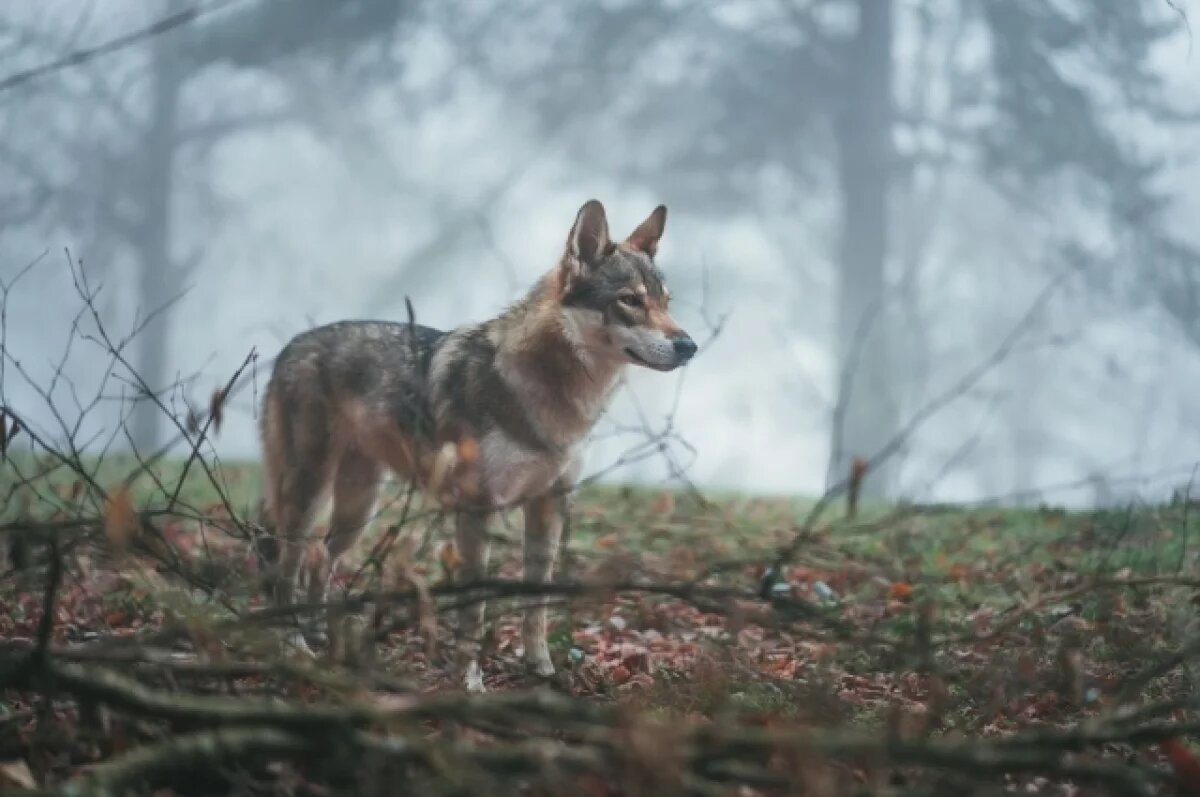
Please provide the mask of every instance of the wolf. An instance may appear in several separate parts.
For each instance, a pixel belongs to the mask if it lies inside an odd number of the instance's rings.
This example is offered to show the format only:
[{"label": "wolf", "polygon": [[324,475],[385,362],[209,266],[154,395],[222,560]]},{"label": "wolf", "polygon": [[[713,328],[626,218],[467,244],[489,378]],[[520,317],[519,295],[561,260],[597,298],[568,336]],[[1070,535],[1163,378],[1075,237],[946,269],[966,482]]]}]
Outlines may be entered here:
[{"label": "wolf", "polygon": [[[493,319],[444,331],[409,322],[346,320],[310,329],[291,339],[277,357],[264,395],[261,423],[264,469],[264,506],[278,557],[274,601],[292,605],[302,565],[308,559],[308,602],[324,603],[333,569],[370,521],[385,470],[409,483],[453,513],[461,577],[469,581],[485,577],[489,550],[488,522],[500,511],[520,506],[524,522],[524,579],[541,583],[551,579],[569,494],[579,477],[581,446],[608,403],[625,365],[667,372],[689,363],[699,347],[669,313],[670,294],[655,260],[668,213],[660,204],[624,241],[612,241],[604,206],[593,198],[579,208],[558,262],[525,295]],[[456,673],[468,691],[484,691],[479,659],[485,605],[480,602],[459,610]],[[540,676],[554,675],[546,638],[546,606],[540,603],[524,613],[522,632],[525,665]],[[317,510],[332,496],[332,507],[323,556],[306,556]]]}]

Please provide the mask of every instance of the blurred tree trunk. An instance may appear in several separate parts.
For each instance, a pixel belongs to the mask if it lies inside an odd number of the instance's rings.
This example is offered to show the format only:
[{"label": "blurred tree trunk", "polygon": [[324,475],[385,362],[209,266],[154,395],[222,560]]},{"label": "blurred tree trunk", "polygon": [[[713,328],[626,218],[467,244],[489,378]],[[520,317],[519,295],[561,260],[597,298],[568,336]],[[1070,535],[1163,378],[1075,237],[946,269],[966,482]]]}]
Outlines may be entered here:
[{"label": "blurred tree trunk", "polygon": [[[168,388],[171,381],[169,355],[171,338],[167,307],[182,289],[183,272],[172,259],[172,199],[180,97],[185,77],[180,61],[172,51],[170,37],[158,36],[153,42],[151,105],[143,142],[138,175],[141,188],[132,194],[140,200],[139,228],[133,245],[138,270],[139,310],[142,318],[154,316],[138,333],[136,368],[149,389],[157,393]],[[137,451],[147,456],[161,445],[162,414],[150,397],[140,397],[130,417],[130,434]]]},{"label": "blurred tree trunk", "polygon": [[[243,68],[263,68],[275,61],[304,52],[336,60],[373,39],[384,39],[415,6],[386,0],[346,0],[338,4],[319,0],[268,0],[195,30],[153,37],[150,69],[153,73],[149,113],[140,142],[130,159],[135,176],[133,189],[123,192],[136,210],[131,246],[137,270],[138,307],[142,317],[155,316],[138,334],[135,366],[146,385],[161,396],[172,384],[170,304],[179,298],[196,258],[176,259],[179,230],[173,229],[172,204],[177,187],[176,152],[186,142],[199,140],[181,119],[182,94],[189,79],[212,63],[227,62]],[[129,418],[130,437],[137,450],[147,455],[162,445],[163,413],[149,397],[140,397]],[[227,132],[218,127],[208,136],[216,138],[276,122],[269,114],[262,121],[227,119]],[[161,14],[178,13],[184,6],[182,0],[167,0]]]},{"label": "blurred tree trunk", "polygon": [[[848,476],[853,459],[871,457],[895,434],[898,427],[898,405],[890,367],[888,309],[885,300],[885,265],[889,244],[888,197],[893,165],[893,0],[857,0],[858,32],[847,43],[841,105],[834,120],[838,153],[838,177],[842,200],[839,262],[837,340],[839,381],[832,436],[829,479],[833,484]],[[862,490],[865,496],[880,497],[890,490],[894,469],[886,464],[868,474]]]}]

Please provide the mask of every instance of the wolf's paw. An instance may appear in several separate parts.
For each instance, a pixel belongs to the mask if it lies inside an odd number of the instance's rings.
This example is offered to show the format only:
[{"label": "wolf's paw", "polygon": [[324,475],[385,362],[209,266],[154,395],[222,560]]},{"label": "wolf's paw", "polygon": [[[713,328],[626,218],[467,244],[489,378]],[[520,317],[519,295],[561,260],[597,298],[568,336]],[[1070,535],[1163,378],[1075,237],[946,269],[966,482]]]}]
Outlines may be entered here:
[{"label": "wolf's paw", "polygon": [[487,691],[483,681],[482,671],[477,661],[472,660],[468,664],[463,675],[464,686],[467,692],[481,694]]}]

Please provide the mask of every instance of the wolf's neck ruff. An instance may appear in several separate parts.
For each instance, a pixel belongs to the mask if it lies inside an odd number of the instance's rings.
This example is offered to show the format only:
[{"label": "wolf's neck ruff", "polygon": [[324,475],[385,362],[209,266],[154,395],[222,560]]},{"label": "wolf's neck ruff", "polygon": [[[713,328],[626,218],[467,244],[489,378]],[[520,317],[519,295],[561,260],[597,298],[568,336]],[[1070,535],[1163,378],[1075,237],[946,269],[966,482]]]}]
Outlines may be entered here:
[{"label": "wolf's neck ruff", "polygon": [[605,408],[625,361],[596,346],[577,317],[578,312],[560,305],[552,276],[542,281],[524,300],[495,322],[494,338],[497,344],[496,367],[503,380],[516,395],[545,440],[555,449],[568,450],[586,437]]}]

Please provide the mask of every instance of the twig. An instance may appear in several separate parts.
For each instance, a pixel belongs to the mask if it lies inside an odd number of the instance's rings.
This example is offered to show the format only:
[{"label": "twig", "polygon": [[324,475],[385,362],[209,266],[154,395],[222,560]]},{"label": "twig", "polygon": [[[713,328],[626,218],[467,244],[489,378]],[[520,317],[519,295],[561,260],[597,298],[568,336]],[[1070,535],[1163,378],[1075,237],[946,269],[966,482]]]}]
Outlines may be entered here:
[{"label": "twig", "polygon": [[0,80],[0,93],[10,90],[45,75],[83,64],[105,55],[136,45],[154,37],[191,23],[203,17],[241,1],[237,0],[214,0],[206,5],[198,5],[170,15],[151,24],[93,47],[74,51],[60,58],[38,66],[16,72]]}]

